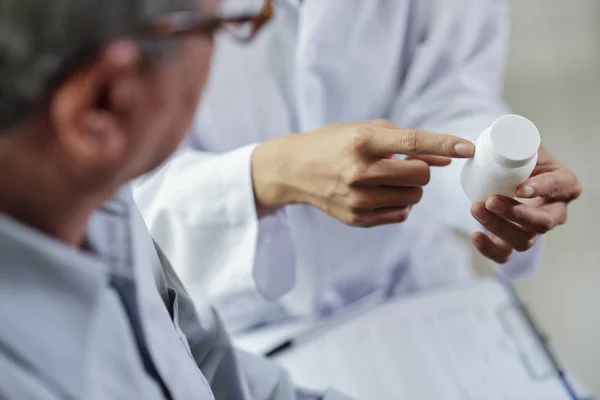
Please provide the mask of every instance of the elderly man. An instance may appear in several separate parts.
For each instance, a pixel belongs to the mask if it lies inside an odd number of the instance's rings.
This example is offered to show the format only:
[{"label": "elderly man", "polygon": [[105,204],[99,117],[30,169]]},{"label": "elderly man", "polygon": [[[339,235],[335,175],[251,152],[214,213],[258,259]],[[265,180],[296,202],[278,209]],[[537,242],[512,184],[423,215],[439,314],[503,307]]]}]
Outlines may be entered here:
[{"label": "elderly man", "polygon": [[[193,0],[26,0],[1,0],[0,11],[0,195],[0,396],[3,400],[100,399],[258,400],[265,399],[342,399],[338,393],[310,394],[295,390],[283,372],[269,362],[234,352],[214,312],[204,304],[198,303],[200,318],[162,253],[155,248],[124,184],[158,165],[177,148],[188,129],[209,69],[215,30],[247,23],[253,36],[270,15],[270,7],[255,15],[216,16],[213,2]],[[465,140],[422,132],[422,139],[443,155],[453,155],[455,147],[472,148]],[[402,141],[390,138],[381,145],[398,148]]]},{"label": "elderly man", "polygon": [[[508,25],[505,1],[363,0],[277,0],[278,11],[269,31],[242,51],[225,38],[219,44],[209,90],[196,117],[190,139],[175,159],[136,187],[136,198],[150,230],[174,263],[192,296],[200,300],[208,293],[221,310],[228,328],[240,335],[286,321],[309,321],[345,307],[371,293],[387,295],[470,278],[470,251],[447,231],[448,226],[470,234],[477,249],[512,277],[532,270],[540,256],[539,236],[566,221],[568,203],[582,191],[574,173],[542,148],[534,176],[517,190],[518,200],[494,197],[472,207],[460,188],[460,163],[430,158],[390,160],[395,151],[371,152],[379,128],[395,137],[394,124],[456,134],[473,140],[498,117],[508,112],[500,97]],[[412,155],[422,144],[418,134],[403,135],[405,146],[396,152]],[[260,0],[229,0],[228,5]],[[378,120],[370,123],[347,123],[359,120]]]}]

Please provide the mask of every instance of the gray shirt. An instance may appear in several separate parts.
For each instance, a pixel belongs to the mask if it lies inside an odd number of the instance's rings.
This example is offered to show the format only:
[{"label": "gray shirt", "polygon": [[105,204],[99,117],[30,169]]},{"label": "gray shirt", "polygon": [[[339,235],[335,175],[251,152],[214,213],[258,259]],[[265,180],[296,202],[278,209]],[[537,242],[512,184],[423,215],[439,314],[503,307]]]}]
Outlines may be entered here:
[{"label": "gray shirt", "polygon": [[334,392],[323,395],[308,394],[295,389],[284,371],[270,361],[234,351],[218,317],[208,304],[194,306],[160,249],[156,248],[126,188],[92,217],[86,238],[89,252],[71,248],[6,216],[0,217],[0,400],[106,399],[115,400],[148,399],[202,400],[217,399],[237,400],[296,399],[314,399],[339,400],[347,398]]}]

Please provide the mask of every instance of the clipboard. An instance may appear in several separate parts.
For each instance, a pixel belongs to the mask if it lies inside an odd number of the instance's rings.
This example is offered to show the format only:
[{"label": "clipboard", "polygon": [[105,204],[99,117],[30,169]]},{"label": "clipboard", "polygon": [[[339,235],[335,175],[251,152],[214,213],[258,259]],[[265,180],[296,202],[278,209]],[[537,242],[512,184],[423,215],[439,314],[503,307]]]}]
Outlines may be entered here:
[{"label": "clipboard", "polygon": [[[333,387],[358,399],[401,400],[585,400],[577,394],[545,337],[538,328],[530,313],[517,296],[509,280],[500,278],[482,278],[466,284],[411,293],[411,297],[388,299],[367,299],[345,311],[318,323],[306,323],[292,336],[265,352],[287,367],[298,385],[318,390]],[[359,353],[363,350],[367,353],[379,353],[379,360]],[[398,327],[393,320],[405,326]],[[380,339],[389,342],[377,344]],[[383,334],[377,329],[390,331]],[[434,390],[431,386],[440,385]]]},{"label": "clipboard", "polygon": [[[591,400],[579,396],[567,376],[565,369],[558,360],[548,338],[539,327],[532,315],[530,311],[520,299],[510,280],[500,274],[498,280],[510,295],[514,304],[498,310],[499,314],[498,317],[504,325],[507,332],[515,336],[512,325],[516,319],[528,329],[531,335],[530,338],[533,344],[539,348],[541,354],[544,359],[545,368],[538,369],[535,363],[524,353],[520,354],[521,360],[532,379],[539,380],[556,378],[561,382],[568,395],[574,400]],[[518,348],[523,349],[523,345]]]}]

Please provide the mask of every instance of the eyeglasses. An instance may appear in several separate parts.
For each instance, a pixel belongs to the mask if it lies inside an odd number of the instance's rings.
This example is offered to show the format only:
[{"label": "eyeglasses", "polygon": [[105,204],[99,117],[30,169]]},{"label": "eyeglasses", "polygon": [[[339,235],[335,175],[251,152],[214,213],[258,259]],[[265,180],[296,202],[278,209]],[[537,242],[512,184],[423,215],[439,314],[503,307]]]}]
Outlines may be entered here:
[{"label": "eyeglasses", "polygon": [[250,42],[273,16],[275,11],[275,0],[265,0],[259,12],[255,14],[244,14],[227,17],[215,16],[202,16],[195,12],[189,11],[175,12],[158,18],[150,24],[150,33],[159,36],[166,36],[181,35],[193,33],[213,34],[216,32],[223,30],[229,33],[237,40],[243,43]]}]

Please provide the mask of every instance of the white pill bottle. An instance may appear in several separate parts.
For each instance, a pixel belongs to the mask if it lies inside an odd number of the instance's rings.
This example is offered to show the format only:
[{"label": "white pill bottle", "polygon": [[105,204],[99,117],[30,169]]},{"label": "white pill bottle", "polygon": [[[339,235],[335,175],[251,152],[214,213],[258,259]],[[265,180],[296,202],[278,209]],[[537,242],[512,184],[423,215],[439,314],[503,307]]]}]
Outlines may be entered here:
[{"label": "white pill bottle", "polygon": [[476,147],[475,156],[467,161],[462,171],[461,182],[463,190],[472,203],[485,202],[487,198],[493,195],[499,195],[511,198],[515,197],[515,191],[518,186],[530,177],[537,163],[538,152],[541,141],[539,132],[535,125],[528,119],[522,116],[511,114],[499,118],[481,134],[475,143]]}]

